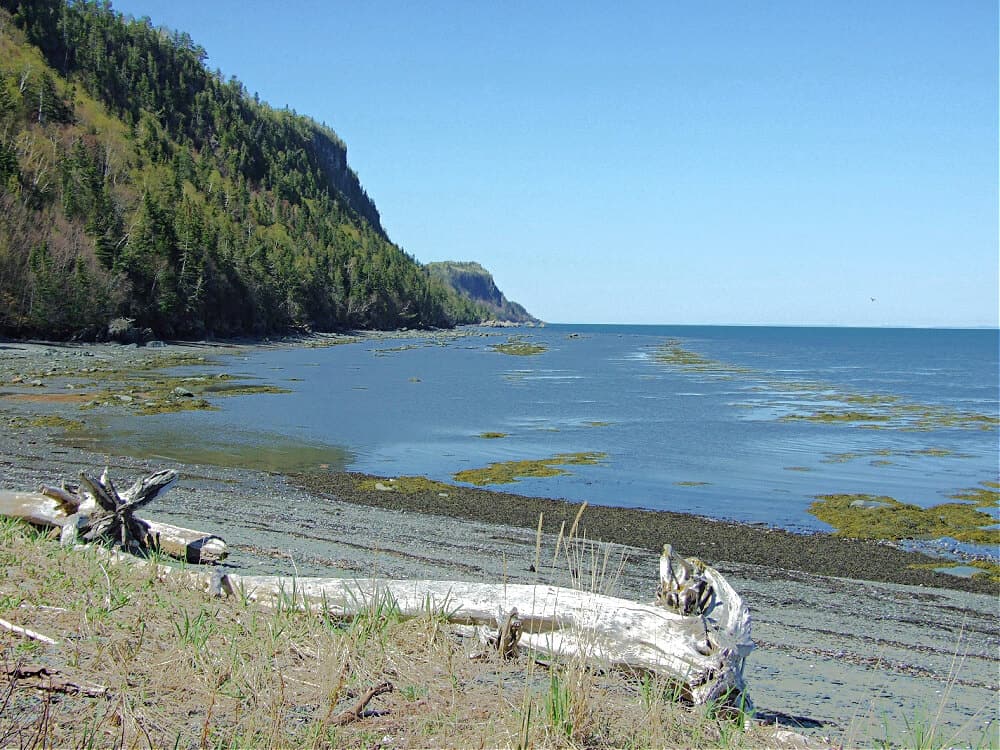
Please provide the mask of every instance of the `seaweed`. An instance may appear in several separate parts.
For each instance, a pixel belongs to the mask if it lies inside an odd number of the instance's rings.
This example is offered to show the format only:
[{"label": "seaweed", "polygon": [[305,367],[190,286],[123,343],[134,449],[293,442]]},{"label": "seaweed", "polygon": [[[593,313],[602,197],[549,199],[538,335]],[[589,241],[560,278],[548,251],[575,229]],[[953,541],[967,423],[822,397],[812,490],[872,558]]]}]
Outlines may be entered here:
[{"label": "seaweed", "polygon": [[519,460],[491,463],[487,467],[460,471],[452,475],[454,480],[479,486],[512,483],[524,478],[553,477],[570,473],[563,466],[596,465],[606,458],[606,454],[601,452],[582,452],[578,453],[562,453],[548,458],[533,460]]},{"label": "seaweed", "polygon": [[533,356],[546,352],[548,347],[543,344],[530,342],[522,336],[510,336],[506,342],[493,344],[490,347],[492,351],[504,354],[516,356]]},{"label": "seaweed", "polygon": [[421,476],[401,476],[383,481],[375,477],[364,477],[358,479],[356,485],[357,489],[367,491],[388,491],[411,495],[427,492],[447,493],[455,488],[451,485]]},{"label": "seaweed", "polygon": [[[778,412],[778,421],[792,423],[801,422],[830,425],[843,425],[861,429],[894,429],[908,431],[927,431],[940,429],[995,430],[1000,424],[1000,416],[967,411],[960,411],[943,406],[905,402],[899,395],[880,393],[845,393],[835,385],[819,382],[786,380],[763,371],[711,359],[683,347],[677,339],[668,339],[656,349],[653,359],[657,362],[683,371],[724,378],[740,375],[751,375],[763,382],[750,387],[751,392],[765,394],[765,398],[747,402],[738,406],[770,409]],[[790,406],[781,394],[797,394],[798,405]]]},{"label": "seaweed", "polygon": [[24,417],[11,417],[7,425],[13,429],[33,428],[56,429],[69,433],[84,431],[86,424],[81,420],[75,420],[56,415],[47,415],[30,418]]},{"label": "seaweed", "polygon": [[936,562],[911,564],[908,568],[919,570],[930,570],[944,572],[947,568],[968,567],[978,568],[979,572],[973,573],[972,578],[984,578],[996,582],[1000,582],[1000,564],[989,560],[973,559],[957,561],[945,560]]},{"label": "seaweed", "polygon": [[[898,540],[902,539],[950,537],[960,541],[982,544],[1000,544],[1000,529],[996,528],[996,518],[980,509],[987,506],[976,493],[976,502],[941,503],[927,508],[902,502],[891,497],[860,494],[819,494],[809,508],[811,514],[834,527],[835,535],[863,539]],[[990,501],[994,506],[996,502],[995,492]]]}]

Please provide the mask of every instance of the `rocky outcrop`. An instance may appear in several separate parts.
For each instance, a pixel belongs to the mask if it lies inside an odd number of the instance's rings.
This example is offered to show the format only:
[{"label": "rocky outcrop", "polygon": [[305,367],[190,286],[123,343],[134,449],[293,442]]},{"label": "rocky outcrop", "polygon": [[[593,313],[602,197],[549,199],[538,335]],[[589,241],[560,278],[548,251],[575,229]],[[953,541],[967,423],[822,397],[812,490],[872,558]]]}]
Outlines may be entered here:
[{"label": "rocky outcrop", "polygon": [[482,322],[489,325],[506,324],[520,324],[535,325],[541,322],[518,303],[508,300],[497,286],[491,274],[477,262],[463,262],[445,261],[430,263],[425,266],[432,275],[441,279],[461,295],[485,307],[491,316]]},{"label": "rocky outcrop", "polygon": [[382,236],[386,236],[380,221],[380,215],[375,205],[362,186],[357,174],[347,163],[347,146],[324,128],[317,127],[310,142],[309,147],[325,176],[346,201],[349,208],[362,217]]}]

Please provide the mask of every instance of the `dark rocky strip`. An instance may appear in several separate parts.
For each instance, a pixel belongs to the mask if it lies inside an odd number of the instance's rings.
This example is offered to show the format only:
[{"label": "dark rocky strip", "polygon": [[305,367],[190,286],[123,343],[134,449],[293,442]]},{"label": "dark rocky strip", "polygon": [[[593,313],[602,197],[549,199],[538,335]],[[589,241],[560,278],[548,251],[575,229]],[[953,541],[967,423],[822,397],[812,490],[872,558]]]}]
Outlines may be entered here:
[{"label": "dark rocky strip", "polygon": [[[824,533],[798,534],[765,526],[734,523],[680,513],[588,505],[580,523],[588,538],[641,548],[658,553],[667,539],[685,556],[695,555],[714,565],[724,561],[743,563],[819,575],[952,589],[1000,595],[1000,584],[981,576],[965,578],[910,566],[936,562],[934,558],[883,542],[848,539]],[[302,489],[342,501],[393,510],[441,515],[536,530],[540,513],[543,517],[543,532],[557,534],[564,523],[568,531],[582,504],[578,503],[452,485],[443,498],[436,488],[410,493],[366,489],[361,485],[364,479],[382,479],[355,472],[292,474],[289,481]]]}]

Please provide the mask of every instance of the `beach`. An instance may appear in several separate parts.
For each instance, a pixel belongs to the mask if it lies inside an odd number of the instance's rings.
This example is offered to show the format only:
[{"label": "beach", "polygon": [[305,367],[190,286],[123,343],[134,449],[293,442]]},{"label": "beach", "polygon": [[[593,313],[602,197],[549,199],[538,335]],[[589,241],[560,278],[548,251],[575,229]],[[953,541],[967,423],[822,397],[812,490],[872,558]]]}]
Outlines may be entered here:
[{"label": "beach", "polygon": [[[928,563],[928,558],[887,543],[850,541],[825,534],[798,535],[760,525],[741,525],[682,514],[588,506],[580,516],[580,535],[593,542],[593,579],[618,595],[639,600],[653,599],[660,548],[665,542],[718,568],[750,605],[756,650],[747,661],[746,678],[758,715],[844,744],[870,744],[884,736],[884,725],[899,727],[923,719],[937,721],[940,735],[947,743],[976,743],[989,722],[996,742],[998,651],[998,584],[979,578],[961,578],[909,566]],[[104,366],[126,369],[149,357],[219,357],[253,346],[298,346],[332,342],[309,340],[271,343],[173,344],[157,347],[0,342],[0,406],[8,427],[0,436],[0,489],[29,490],[107,467],[120,486],[149,471],[174,467],[181,474],[178,486],[147,510],[150,517],[215,533],[226,539],[232,551],[228,564],[238,572],[526,582],[565,582],[566,571],[551,564],[560,529],[573,523],[579,504],[463,487],[432,487],[409,493],[394,488],[390,480],[337,471],[284,475],[253,470],[107,455],[88,446],[86,440],[62,439],[57,418],[77,420],[83,394],[67,389],[61,374],[73,368]]]}]

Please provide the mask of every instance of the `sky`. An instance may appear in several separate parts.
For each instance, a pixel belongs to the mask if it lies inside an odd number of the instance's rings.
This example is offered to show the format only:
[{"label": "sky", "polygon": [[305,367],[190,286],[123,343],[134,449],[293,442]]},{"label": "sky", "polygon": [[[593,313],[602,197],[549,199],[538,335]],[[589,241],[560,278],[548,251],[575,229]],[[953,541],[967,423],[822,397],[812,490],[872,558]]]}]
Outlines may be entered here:
[{"label": "sky", "polygon": [[225,0],[114,0],[115,9],[191,35],[208,53],[208,62],[275,107],[287,107],[331,126],[348,145],[348,161],[377,205],[389,237],[419,261],[476,260],[489,269],[505,294],[548,322],[890,326],[998,326],[998,12],[995,0],[889,0],[677,2],[372,0],[368,2]]}]

